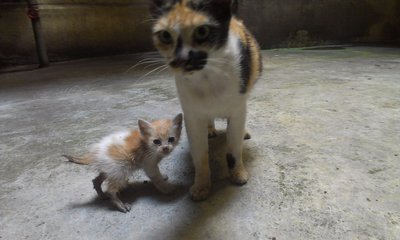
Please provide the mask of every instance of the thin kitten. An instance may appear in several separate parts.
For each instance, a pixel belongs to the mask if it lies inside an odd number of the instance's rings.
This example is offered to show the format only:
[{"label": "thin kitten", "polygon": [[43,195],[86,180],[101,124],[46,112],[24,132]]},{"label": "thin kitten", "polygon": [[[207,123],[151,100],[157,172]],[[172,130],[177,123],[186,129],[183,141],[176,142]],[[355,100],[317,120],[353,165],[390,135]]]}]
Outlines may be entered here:
[{"label": "thin kitten", "polygon": [[[128,178],[134,170],[143,169],[158,190],[164,193],[170,193],[173,189],[173,185],[167,182],[167,177],[162,176],[159,169],[158,164],[161,160],[171,152],[178,143],[180,139],[183,119],[182,114],[178,114],[173,120],[167,119],[158,120],[151,123],[143,120],[138,121],[139,129],[133,130],[130,129],[122,132],[114,133],[105,137],[91,148],[90,152],[80,158],[64,155],[69,161],[80,164],[89,164],[94,166],[100,174],[93,180],[94,188],[100,197],[105,197],[109,196],[111,200],[120,211],[125,212],[130,211],[130,206],[122,202],[117,195],[120,190],[128,185]],[[107,183],[107,196],[102,190],[101,185],[105,180]]]},{"label": "thin kitten", "polygon": [[175,76],[176,84],[179,97],[185,117],[185,123],[190,145],[190,149],[195,168],[195,181],[190,190],[193,200],[201,200],[207,197],[211,188],[207,137],[215,135],[214,119],[219,117],[228,119],[227,136],[227,150],[226,159],[231,181],[235,184],[242,185],[248,181],[248,173],[243,165],[242,156],[242,146],[245,133],[245,127],[247,100],[250,92],[262,72],[262,62],[258,44],[254,38],[241,21],[234,16],[237,1],[227,0],[152,0],[150,10],[154,20],[153,31],[153,41],[158,50],[165,58]]}]

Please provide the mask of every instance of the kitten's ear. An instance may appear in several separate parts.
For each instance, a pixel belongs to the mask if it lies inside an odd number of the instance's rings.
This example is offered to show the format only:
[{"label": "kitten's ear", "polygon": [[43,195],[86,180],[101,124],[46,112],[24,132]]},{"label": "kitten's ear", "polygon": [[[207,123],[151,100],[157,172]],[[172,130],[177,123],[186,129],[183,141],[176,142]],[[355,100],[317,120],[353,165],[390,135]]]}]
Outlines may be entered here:
[{"label": "kitten's ear", "polygon": [[173,123],[174,127],[179,128],[183,127],[182,126],[183,118],[183,114],[181,113],[177,115],[176,115],[173,120]]},{"label": "kitten's ear", "polygon": [[181,130],[182,128],[183,117],[182,113],[178,113],[180,114],[176,115],[172,121],[173,125],[174,123],[174,128],[178,130]]},{"label": "kitten's ear", "polygon": [[143,137],[147,137],[151,135],[153,131],[153,129],[151,123],[148,122],[144,120],[139,119],[141,120],[138,120],[138,124],[140,132]]}]

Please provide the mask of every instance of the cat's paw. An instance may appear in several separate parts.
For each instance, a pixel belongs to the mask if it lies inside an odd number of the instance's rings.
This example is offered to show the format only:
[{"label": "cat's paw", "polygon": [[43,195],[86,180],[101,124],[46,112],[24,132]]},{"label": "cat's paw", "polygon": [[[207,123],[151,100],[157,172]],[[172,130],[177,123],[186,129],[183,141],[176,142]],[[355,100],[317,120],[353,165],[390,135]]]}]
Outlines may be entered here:
[{"label": "cat's paw", "polygon": [[230,173],[230,180],[233,184],[241,186],[242,185],[246,184],[249,178],[249,175],[245,168],[240,169],[232,170]]},{"label": "cat's paw", "polygon": [[209,185],[199,186],[193,185],[190,189],[191,198],[195,201],[200,201],[204,200],[209,196],[210,190],[210,185],[208,184]]}]

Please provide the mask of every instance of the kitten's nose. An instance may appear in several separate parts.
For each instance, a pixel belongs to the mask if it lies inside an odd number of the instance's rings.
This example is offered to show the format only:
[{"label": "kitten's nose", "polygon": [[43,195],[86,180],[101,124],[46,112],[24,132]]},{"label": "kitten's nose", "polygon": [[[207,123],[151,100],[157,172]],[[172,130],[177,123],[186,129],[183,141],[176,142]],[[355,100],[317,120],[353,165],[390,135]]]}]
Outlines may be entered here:
[{"label": "kitten's nose", "polygon": [[169,151],[169,147],[168,146],[164,146],[162,149],[164,153],[168,153]]}]

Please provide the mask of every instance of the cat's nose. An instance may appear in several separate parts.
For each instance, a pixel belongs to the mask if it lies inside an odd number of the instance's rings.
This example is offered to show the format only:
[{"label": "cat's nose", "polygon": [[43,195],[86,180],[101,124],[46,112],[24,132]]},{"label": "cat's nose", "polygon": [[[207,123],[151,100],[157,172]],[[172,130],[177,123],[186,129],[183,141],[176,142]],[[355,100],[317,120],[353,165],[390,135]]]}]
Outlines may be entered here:
[{"label": "cat's nose", "polygon": [[172,61],[170,62],[170,66],[174,68],[179,68],[184,67],[188,60],[185,58],[180,57],[176,58]]}]

